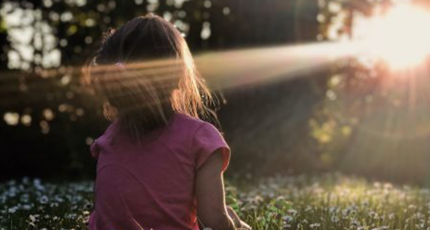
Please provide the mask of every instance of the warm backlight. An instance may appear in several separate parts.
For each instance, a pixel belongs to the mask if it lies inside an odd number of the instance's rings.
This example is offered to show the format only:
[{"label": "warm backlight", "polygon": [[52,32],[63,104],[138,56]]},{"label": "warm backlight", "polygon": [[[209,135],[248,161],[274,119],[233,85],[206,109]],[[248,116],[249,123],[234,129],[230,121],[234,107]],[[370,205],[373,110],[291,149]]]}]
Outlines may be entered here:
[{"label": "warm backlight", "polygon": [[407,69],[415,67],[423,63],[425,59],[429,57],[430,51],[430,12],[417,6],[409,4],[396,5],[387,11],[368,19],[363,20],[357,31],[362,49],[373,57],[384,61],[393,69]]}]

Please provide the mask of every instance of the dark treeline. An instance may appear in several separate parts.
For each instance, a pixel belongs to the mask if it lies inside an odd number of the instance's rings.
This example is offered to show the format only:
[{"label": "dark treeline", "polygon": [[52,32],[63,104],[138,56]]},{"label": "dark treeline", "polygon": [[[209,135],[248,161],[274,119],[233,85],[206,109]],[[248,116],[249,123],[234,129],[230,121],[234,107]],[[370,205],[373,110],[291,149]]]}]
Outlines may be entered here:
[{"label": "dark treeline", "polygon": [[[9,28],[0,32],[0,39],[3,45],[1,86],[2,98],[0,106],[3,115],[8,112],[17,113],[20,117],[20,123],[16,125],[8,125],[3,119],[0,126],[2,160],[0,162],[0,174],[2,179],[27,176],[55,177],[64,176],[79,178],[93,175],[94,162],[90,159],[88,144],[102,133],[107,124],[101,115],[100,106],[85,93],[79,78],[79,70],[70,68],[84,65],[97,49],[103,33],[110,28],[114,28],[136,16],[143,15],[152,10],[157,14],[170,18],[184,33],[193,53],[206,51],[300,43],[314,41],[319,29],[316,19],[318,7],[315,1],[270,1],[248,0],[230,1],[224,0],[200,1],[161,1],[155,6],[152,2],[138,1],[109,1],[89,1],[82,5],[77,1],[66,1],[14,2],[8,11],[13,12],[16,8],[40,10],[41,14],[39,21],[45,22],[53,28],[53,35],[57,38],[56,45],[51,49],[58,48],[61,53],[61,67],[51,68],[59,73],[45,78],[41,63],[34,60],[20,60],[29,63],[30,68],[26,70],[8,70],[6,54],[10,49],[14,49],[14,40],[6,39]],[[314,105],[318,100],[318,94],[312,87],[318,82],[305,79],[288,82],[279,82],[263,86],[250,86],[222,92],[227,102],[219,112],[222,128],[233,149],[232,172],[273,173],[294,169],[291,155],[301,156],[304,161],[313,160],[308,154],[315,153],[307,146],[312,146],[307,123]],[[210,35],[207,39],[202,34],[202,29],[210,22]],[[27,125],[22,123],[26,116],[31,116],[31,122]],[[34,52],[43,55],[44,47]],[[31,26],[37,33],[36,21]],[[27,25],[17,25],[12,29],[18,29]],[[70,12],[73,18],[67,18]]]},{"label": "dark treeline", "polygon": [[[42,1],[4,1],[0,8],[0,116],[0,149],[2,156],[0,163],[0,180],[26,176],[50,178],[93,178],[95,162],[89,156],[89,144],[102,133],[108,124],[102,116],[100,103],[89,95],[82,81],[81,67],[88,62],[99,46],[104,32],[117,27],[134,17],[153,12],[167,18],[183,32],[194,54],[213,51],[283,45],[294,45],[330,39],[330,25],[339,12],[349,15],[344,21],[345,25],[333,33],[351,35],[354,12],[370,15],[372,4],[390,5],[390,0],[377,1],[299,0],[139,0],[131,1],[109,0],[96,1],[74,0],[46,0]],[[429,108],[426,97],[416,97],[415,112],[411,114],[410,95],[415,90],[427,91],[426,77],[414,83],[419,86],[413,89],[400,78],[391,78],[383,68],[367,69],[355,60],[347,59],[329,66],[325,70],[311,71],[288,82],[281,77],[275,82],[243,86],[218,92],[226,101],[218,112],[225,136],[232,149],[232,162],[228,174],[271,175],[279,173],[316,173],[335,170],[391,180],[424,183],[430,174],[426,162],[430,162],[427,125]],[[409,133],[423,133],[417,138]],[[15,15],[13,20],[7,15]]]}]

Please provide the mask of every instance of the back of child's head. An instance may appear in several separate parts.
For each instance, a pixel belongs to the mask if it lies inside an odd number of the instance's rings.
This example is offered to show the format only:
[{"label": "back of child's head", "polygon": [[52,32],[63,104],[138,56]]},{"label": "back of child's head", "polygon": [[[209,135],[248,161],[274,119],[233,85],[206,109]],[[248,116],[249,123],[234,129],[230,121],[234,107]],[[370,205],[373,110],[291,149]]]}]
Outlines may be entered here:
[{"label": "back of child's head", "polygon": [[181,34],[172,24],[160,17],[151,14],[144,17],[138,17],[131,20],[118,29],[108,32],[99,51],[93,60],[90,70],[90,80],[97,95],[105,101],[104,111],[105,117],[111,120],[118,120],[120,125],[124,128],[134,137],[138,138],[146,133],[166,124],[175,113],[181,113],[196,117],[212,114],[211,110],[206,106],[211,100],[211,94],[198,74],[187,45]]}]

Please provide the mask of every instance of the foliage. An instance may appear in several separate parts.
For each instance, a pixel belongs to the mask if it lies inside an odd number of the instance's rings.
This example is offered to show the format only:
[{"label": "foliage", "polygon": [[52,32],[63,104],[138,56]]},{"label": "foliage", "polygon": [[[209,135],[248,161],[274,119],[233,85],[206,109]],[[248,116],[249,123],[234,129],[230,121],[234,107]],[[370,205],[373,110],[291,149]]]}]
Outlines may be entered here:
[{"label": "foliage", "polygon": [[[430,190],[407,186],[398,186],[387,183],[371,182],[359,178],[347,177],[335,174],[329,174],[319,177],[275,177],[263,179],[251,185],[247,182],[240,181],[228,183],[227,190],[228,195],[227,201],[254,230],[285,229],[348,229],[352,230],[389,229],[420,230],[429,228]],[[39,179],[32,180],[24,179],[20,181],[10,181],[0,185],[1,211],[0,228],[7,229],[85,229],[92,203],[92,183],[88,182],[74,183],[42,183]]]},{"label": "foliage", "polygon": [[[172,22],[182,31],[194,53],[217,50],[320,41],[340,41],[350,39],[354,33],[353,23],[357,18],[370,16],[374,7],[388,7],[392,0],[320,0],[316,1],[206,0],[202,1],[170,0],[139,0],[131,1],[109,0],[96,1],[76,0],[59,1],[55,0],[33,1],[3,1],[0,13],[0,71],[0,115],[4,119],[0,122],[1,150],[8,153],[0,163],[0,179],[30,175],[45,176],[93,177],[94,172],[93,163],[90,158],[88,145],[102,133],[107,124],[101,115],[100,102],[91,97],[81,80],[81,68],[95,52],[105,31],[119,26],[130,18],[152,12],[161,15]],[[283,173],[312,172],[326,170],[336,170],[392,180],[425,183],[430,173],[426,162],[430,161],[428,137],[430,136],[428,100],[425,96],[429,85],[425,78],[397,78],[381,63],[370,63],[361,57],[341,60],[324,70],[310,74],[300,79],[226,90],[222,92],[227,102],[219,113],[225,136],[232,149],[232,169],[246,173],[271,175],[277,172]],[[8,19],[10,14],[19,16],[17,21]],[[414,0],[423,4],[430,4],[425,0]]]},{"label": "foliage", "polygon": [[[419,71],[410,72],[392,71],[387,64],[380,60],[374,60],[364,55],[359,55],[351,58],[341,60],[331,65],[331,72],[325,83],[324,101],[317,105],[316,112],[309,121],[312,136],[318,144],[319,157],[323,168],[340,170],[344,172],[356,173],[374,178],[376,177],[405,182],[427,183],[426,179],[429,174],[427,163],[430,159],[428,153],[429,146],[425,140],[430,136],[426,123],[430,121],[426,118],[429,110],[427,97],[417,95],[424,95],[428,90],[427,78],[426,74]],[[354,39],[355,30],[354,23],[373,14],[375,8],[388,9],[395,1],[388,0],[376,1],[351,1],[329,0],[320,2],[320,13],[317,18],[320,24],[320,32],[318,39],[336,42]],[[418,0],[410,2],[428,5],[428,2]]]},{"label": "foliage", "polygon": [[[314,40],[318,25],[315,19],[318,9],[315,2],[294,1],[226,0],[187,1],[179,0],[143,0],[127,1],[113,0],[93,1],[77,0],[59,1],[55,0],[33,1],[2,1],[0,42],[3,47],[0,51],[1,63],[0,94],[3,98],[0,102],[0,134],[2,138],[0,149],[8,153],[0,164],[0,179],[32,175],[44,177],[92,177],[95,172],[90,158],[88,145],[102,133],[107,124],[102,117],[100,103],[90,95],[81,78],[81,68],[97,50],[103,33],[110,28],[116,28],[133,17],[153,12],[171,21],[181,30],[194,53],[216,50],[257,46],[282,44]],[[220,113],[221,123],[234,152],[233,163],[235,168],[250,169],[239,162],[249,158],[249,151],[254,151],[249,165],[259,165],[267,152],[275,152],[279,169],[285,168],[291,157],[285,154],[285,148],[302,148],[290,152],[305,159],[311,158],[312,151],[305,151],[310,138],[301,136],[286,142],[280,137],[296,133],[308,134],[307,120],[312,114],[312,106],[319,101],[315,94],[309,94],[312,82],[307,80],[298,83],[278,84],[263,88],[254,87],[225,93],[228,104]],[[287,103],[295,102],[295,109],[309,116],[298,116],[292,120],[282,117],[264,119],[267,113],[255,113],[255,103],[264,103],[265,110],[280,106],[275,100],[280,98]],[[257,139],[259,135],[251,125],[266,119],[259,129],[271,128],[272,135],[279,138],[270,141],[265,138],[259,138],[264,145],[242,145],[242,137]],[[294,116],[294,110],[288,110],[288,116]],[[276,122],[283,122],[283,128],[277,127]],[[15,20],[9,18],[14,14]]]}]

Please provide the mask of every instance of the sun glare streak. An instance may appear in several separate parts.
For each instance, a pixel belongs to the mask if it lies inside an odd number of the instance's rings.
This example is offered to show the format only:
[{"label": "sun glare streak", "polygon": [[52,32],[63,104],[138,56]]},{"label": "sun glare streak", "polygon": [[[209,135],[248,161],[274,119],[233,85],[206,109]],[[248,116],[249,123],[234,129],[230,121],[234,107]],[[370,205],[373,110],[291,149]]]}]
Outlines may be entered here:
[{"label": "sun glare streak", "polygon": [[306,72],[308,74],[319,70],[340,59],[353,55],[353,48],[348,42],[326,42],[322,43],[317,43],[300,45],[250,49],[229,51],[225,52],[214,52],[198,55],[195,59],[198,69],[205,78],[217,88],[229,88],[252,84],[260,84],[272,82],[279,78],[286,79],[303,76]]},{"label": "sun glare streak", "polygon": [[[302,76],[305,73],[311,73],[327,66],[331,63],[342,58],[353,55],[353,46],[345,42],[327,42],[323,43],[317,43],[297,45],[293,45],[236,50],[217,52],[211,52],[195,55],[194,60],[201,75],[215,88],[219,89],[244,86],[242,85],[268,83],[279,78],[285,79]],[[165,60],[159,60],[130,63],[126,65],[127,69],[133,71],[141,77],[147,77],[149,76],[168,79],[177,76],[176,72],[179,71],[176,60],[169,59]],[[43,70],[41,74],[46,78],[51,78],[61,76],[66,74],[72,76],[79,76],[82,69],[82,67],[69,68],[67,73],[58,69]],[[2,74],[2,80],[3,84],[0,87],[0,94],[11,93],[17,90],[14,84],[8,84],[16,80],[16,74],[11,74],[7,75]],[[92,74],[111,72],[117,70],[118,67],[114,65],[96,66],[92,67]],[[42,91],[46,86],[43,81],[38,82],[33,82],[30,87]],[[83,77],[83,83],[88,83],[88,79]],[[112,85],[113,88],[115,83],[113,80]],[[124,79],[126,84],[128,79]]]},{"label": "sun glare streak", "polygon": [[371,18],[358,20],[355,26],[353,37],[355,41],[359,41],[359,48],[373,59],[385,61],[391,69],[396,70],[408,69],[419,66],[429,57],[430,51],[430,46],[428,43],[430,40],[430,30],[427,29],[430,24],[430,13],[424,9],[414,5],[402,3],[394,6],[384,13],[380,13]]}]

